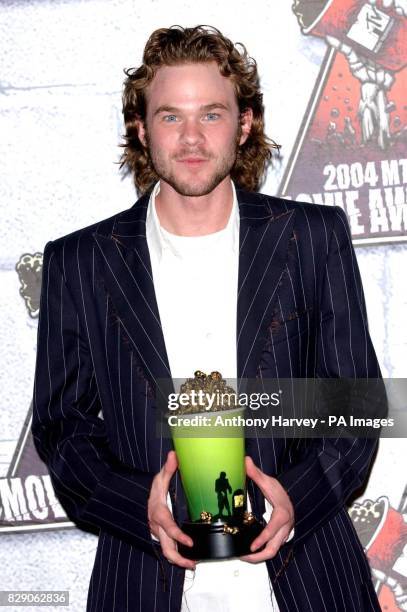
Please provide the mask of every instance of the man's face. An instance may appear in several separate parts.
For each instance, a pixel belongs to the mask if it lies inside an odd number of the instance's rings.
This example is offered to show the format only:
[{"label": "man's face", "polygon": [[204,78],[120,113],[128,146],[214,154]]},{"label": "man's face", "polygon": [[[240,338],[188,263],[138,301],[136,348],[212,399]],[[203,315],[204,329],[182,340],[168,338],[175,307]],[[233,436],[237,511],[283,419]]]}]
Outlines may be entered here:
[{"label": "man's face", "polygon": [[185,196],[201,196],[210,193],[230,173],[235,161],[237,149],[248,138],[252,117],[251,108],[240,117],[234,89],[231,81],[221,75],[215,62],[160,67],[147,90],[147,111],[145,124],[140,122],[139,127],[139,137],[144,146],[148,147],[154,168],[161,180],[166,182],[178,193]]}]

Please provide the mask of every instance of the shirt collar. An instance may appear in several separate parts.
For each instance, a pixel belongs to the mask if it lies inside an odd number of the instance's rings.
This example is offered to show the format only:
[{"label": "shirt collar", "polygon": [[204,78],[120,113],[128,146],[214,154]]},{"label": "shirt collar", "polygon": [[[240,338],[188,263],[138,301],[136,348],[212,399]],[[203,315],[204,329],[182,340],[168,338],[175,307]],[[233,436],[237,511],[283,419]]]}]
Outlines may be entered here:
[{"label": "shirt collar", "polygon": [[[149,248],[160,262],[164,250],[174,250],[173,245],[167,240],[159,221],[156,209],[155,201],[160,189],[160,182],[158,181],[155,185],[150,195],[146,217],[146,235]],[[232,209],[226,227],[220,231],[225,231],[225,239],[230,243],[230,247],[235,254],[238,252],[239,234],[239,222],[240,222],[238,202],[234,183],[231,181],[233,194]]]}]

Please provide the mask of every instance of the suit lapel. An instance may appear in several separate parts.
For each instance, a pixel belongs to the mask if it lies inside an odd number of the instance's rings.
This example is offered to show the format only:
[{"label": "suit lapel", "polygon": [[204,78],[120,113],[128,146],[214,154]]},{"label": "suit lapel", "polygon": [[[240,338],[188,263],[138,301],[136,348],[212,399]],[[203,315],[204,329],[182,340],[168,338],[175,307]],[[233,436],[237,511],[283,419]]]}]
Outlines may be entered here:
[{"label": "suit lapel", "polygon": [[270,322],[280,280],[284,271],[287,259],[289,240],[292,234],[295,212],[284,208],[279,199],[250,194],[238,190],[240,214],[240,245],[237,314],[237,357],[238,379],[255,377],[261,354],[266,338],[266,331]]},{"label": "suit lapel", "polygon": [[[116,217],[112,231],[97,231],[93,233],[96,244],[97,264],[106,289],[125,331],[144,366],[149,381],[156,388],[157,379],[170,379],[171,375],[153,282],[151,264],[146,235],[146,215],[149,197],[148,192],[132,207]],[[254,377],[266,335],[266,329],[272,314],[273,305],[276,298],[278,285],[284,270],[288,249],[288,241],[291,235],[294,221],[294,212],[282,209],[280,199],[267,198],[237,190],[240,217],[239,260],[237,316],[237,350],[238,378]]]},{"label": "suit lapel", "polygon": [[93,232],[96,243],[97,264],[105,286],[127,336],[140,359],[150,382],[155,389],[158,379],[169,379],[171,375],[153,283],[151,264],[146,235],[146,216],[149,194],[144,194],[134,206],[117,216],[112,230],[109,234]]}]

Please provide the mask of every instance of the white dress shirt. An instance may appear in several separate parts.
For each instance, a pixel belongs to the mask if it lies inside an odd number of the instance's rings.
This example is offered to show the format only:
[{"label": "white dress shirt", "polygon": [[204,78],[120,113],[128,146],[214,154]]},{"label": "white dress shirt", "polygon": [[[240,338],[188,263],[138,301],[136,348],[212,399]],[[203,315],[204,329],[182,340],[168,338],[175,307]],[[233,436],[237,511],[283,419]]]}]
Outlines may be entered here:
[{"label": "white dress shirt", "polygon": [[[155,206],[155,198],[159,191],[159,181],[154,188],[149,201],[146,219],[146,235],[150,254],[155,291],[172,378],[186,380],[198,369],[208,373],[215,370],[220,372],[233,385],[237,377],[236,332],[237,296],[239,245],[239,212],[235,189],[233,184],[233,206],[226,228],[211,234],[195,237],[188,237],[171,234],[160,225]],[[181,612],[246,612],[250,609],[266,612],[278,612],[278,606],[272,590],[265,562],[253,564],[234,559],[228,560],[198,562],[195,570],[186,570]],[[264,518],[269,520],[271,507],[266,499],[266,511]],[[167,502],[171,510],[171,502],[168,495]]]}]

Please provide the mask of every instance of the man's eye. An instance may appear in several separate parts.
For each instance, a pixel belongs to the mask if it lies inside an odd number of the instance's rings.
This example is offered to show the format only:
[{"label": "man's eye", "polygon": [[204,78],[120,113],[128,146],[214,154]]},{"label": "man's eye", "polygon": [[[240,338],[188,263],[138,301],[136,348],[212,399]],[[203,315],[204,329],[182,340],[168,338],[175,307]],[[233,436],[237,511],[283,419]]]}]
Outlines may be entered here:
[{"label": "man's eye", "polygon": [[175,122],[177,120],[177,116],[175,115],[166,115],[168,116],[164,116],[163,118],[165,122]]},{"label": "man's eye", "polygon": [[221,116],[217,113],[207,113],[205,117],[211,121],[218,119]]}]

